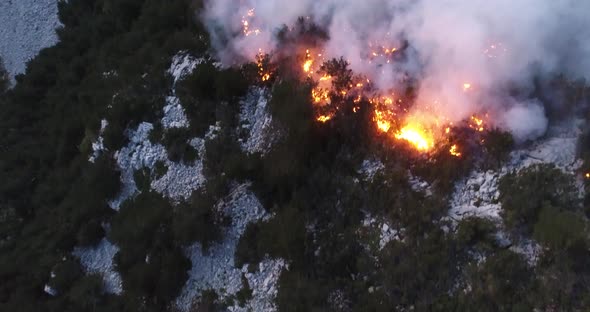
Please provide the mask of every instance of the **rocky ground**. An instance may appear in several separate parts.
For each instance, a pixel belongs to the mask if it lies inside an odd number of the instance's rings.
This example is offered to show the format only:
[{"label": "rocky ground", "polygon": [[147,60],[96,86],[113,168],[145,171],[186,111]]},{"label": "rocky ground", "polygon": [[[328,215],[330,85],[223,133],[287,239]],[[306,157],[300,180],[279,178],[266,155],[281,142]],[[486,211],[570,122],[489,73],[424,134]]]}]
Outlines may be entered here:
[{"label": "rocky ground", "polygon": [[57,17],[58,9],[57,4],[59,0],[1,0],[0,5],[0,55],[9,74],[12,81],[15,75],[25,72],[26,63],[32,58],[42,49],[55,44],[58,40],[55,29],[61,25]]},{"label": "rocky ground", "polygon": [[[498,188],[500,179],[508,173],[521,170],[532,165],[544,163],[553,164],[564,172],[574,174],[582,164],[576,155],[578,138],[581,133],[581,121],[575,120],[570,120],[552,126],[544,138],[523,146],[511,152],[509,160],[501,169],[494,171],[484,171],[477,169],[471,172],[469,176],[457,184],[451,202],[448,218],[453,225],[464,218],[472,216],[489,219],[495,223],[499,229],[497,237],[500,244],[510,246],[511,250],[524,255],[532,265],[537,261],[542,251],[539,245],[529,239],[518,239],[518,241],[511,241],[503,230],[503,224],[501,216],[502,208],[499,199],[500,194]],[[583,182],[579,179],[580,196],[583,192]]]},{"label": "rocky ground", "polygon": [[120,248],[110,242],[104,237],[96,246],[80,248],[80,247],[75,248],[72,254],[78,258],[85,269],[86,273],[95,274],[93,273],[100,274],[103,278],[105,292],[113,294],[122,294],[122,281],[119,273],[114,269],[113,258]]},{"label": "rocky ground", "polygon": [[274,305],[273,300],[278,291],[276,286],[280,272],[287,264],[281,259],[265,259],[257,265],[254,272],[249,272],[247,263],[242,267],[235,267],[234,256],[239,239],[249,223],[261,221],[270,218],[256,197],[249,189],[248,183],[234,187],[229,196],[223,201],[218,204],[219,209],[232,220],[231,224],[224,232],[224,238],[221,242],[217,243],[205,251],[198,242],[186,250],[188,256],[193,264],[189,274],[189,279],[183,289],[176,303],[182,310],[187,310],[192,302],[199,299],[201,293],[205,290],[215,290],[222,300],[234,295],[243,288],[242,277],[246,278],[249,287],[252,291],[252,298],[241,308],[236,302],[231,306],[230,311],[274,311]]},{"label": "rocky ground", "polygon": [[[244,279],[252,291],[252,297],[241,306],[235,301],[228,307],[229,311],[275,311],[274,298],[278,291],[276,287],[281,271],[289,265],[283,259],[266,259],[255,265],[255,270],[248,270],[248,265],[236,267],[234,261],[234,254],[239,240],[248,224],[270,218],[256,197],[249,189],[249,184],[235,185],[229,196],[217,204],[219,211],[232,220],[231,225],[224,229],[223,240],[215,244],[205,251],[198,242],[191,246],[185,251],[193,266],[188,272],[189,278],[176,301],[176,305],[182,310],[188,310],[192,303],[199,300],[201,293],[206,290],[215,290],[222,300],[232,299],[244,286]],[[154,178],[151,183],[151,188],[175,202],[190,197],[192,192],[202,187],[206,180],[203,174],[203,160],[205,156],[205,140],[214,138],[220,129],[218,124],[211,125],[205,137],[189,139],[189,143],[197,150],[199,156],[191,165],[170,161],[166,149],[163,145],[150,142],[149,136],[154,127],[152,123],[142,122],[134,129],[128,129],[125,134],[129,139],[128,144],[114,153],[121,175],[122,188],[118,196],[110,202],[111,209],[117,210],[124,201],[137,195],[139,191],[134,181],[134,171],[146,168],[153,176],[157,162],[163,163],[167,170],[163,176]],[[267,111],[268,91],[255,87],[241,102],[239,133],[243,150],[249,153],[264,152],[272,145],[274,135],[272,119]],[[105,285],[105,291],[118,294],[122,292],[121,279],[113,267],[113,257],[119,249],[105,238],[97,246],[90,248],[76,248],[73,253],[81,262],[87,272],[102,274]],[[164,129],[189,127],[189,121],[179,100],[173,89],[163,109],[162,125]],[[173,59],[168,73],[174,78],[174,84],[195,69],[203,60],[194,58],[180,51]],[[99,136],[93,144],[93,152],[88,159],[92,162],[104,152],[102,133],[108,125],[108,120],[102,120]]]}]

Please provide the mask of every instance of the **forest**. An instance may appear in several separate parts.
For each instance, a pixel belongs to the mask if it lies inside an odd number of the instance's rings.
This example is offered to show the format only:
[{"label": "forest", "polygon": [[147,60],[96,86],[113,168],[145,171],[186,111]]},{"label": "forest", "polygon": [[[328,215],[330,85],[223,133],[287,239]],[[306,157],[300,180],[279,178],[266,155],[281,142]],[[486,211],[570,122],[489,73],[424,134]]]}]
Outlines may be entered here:
[{"label": "forest", "polygon": [[[0,311],[178,311],[173,303],[188,278],[191,263],[183,250],[197,241],[206,249],[222,239],[227,221],[215,211],[215,204],[227,196],[233,182],[247,182],[272,218],[248,225],[235,253],[236,266],[258,263],[266,257],[286,259],[290,269],[281,271],[275,303],[278,311],[582,311],[590,308],[590,192],[582,199],[575,185],[576,176],[545,163],[502,176],[499,186],[504,231],[510,236],[532,238],[542,246],[543,254],[534,267],[495,237],[498,225],[484,218],[466,217],[454,227],[444,222],[454,184],[475,168],[500,168],[515,144],[510,135],[495,128],[482,134],[483,144],[474,144],[464,158],[451,157],[445,150],[426,159],[407,152],[402,143],[393,144],[373,127],[369,102],[341,98],[340,107],[360,106],[358,112],[343,108],[329,124],[316,123],[309,93],[314,84],[290,74],[283,64],[275,64],[283,77],[260,82],[255,63],[229,68],[215,67],[207,31],[197,17],[202,1],[180,0],[72,0],[59,2],[59,43],[41,51],[11,88],[6,71],[0,69],[0,282]],[[115,211],[108,204],[122,189],[114,153],[128,143],[125,129],[136,128],[142,121],[155,124],[149,140],[163,145],[171,162],[188,163],[199,157],[187,138],[204,136],[212,123],[221,125],[219,134],[205,142],[204,173],[207,183],[184,201],[174,203],[150,188],[150,182],[168,170],[161,163],[156,172],[138,170],[133,174],[140,193]],[[239,102],[253,86],[270,91],[269,113],[281,126],[281,137],[268,152],[248,154],[239,147]],[[86,273],[72,251],[77,246],[93,246],[105,237],[120,248],[113,261],[122,278],[124,292],[120,296],[103,292],[101,276]],[[404,229],[403,240],[392,240],[381,249],[372,247],[375,233],[358,233],[366,213],[383,217],[388,223]],[[191,123],[187,129],[165,129],[161,124],[161,113],[171,89],[175,91]],[[232,301],[243,302],[251,296],[246,287],[233,298],[222,298],[212,290],[204,293],[192,306],[190,311],[225,311]],[[179,50],[205,60],[177,84],[166,70]],[[590,100],[586,83],[555,83],[568,102]],[[385,165],[372,179],[359,179],[358,169],[367,158],[376,158]],[[93,142],[99,135],[102,118],[109,121],[104,133],[105,152],[93,162],[88,161]],[[579,156],[584,162],[579,172],[590,171],[590,131],[580,138]],[[430,195],[412,187],[407,176],[408,169],[432,186]],[[334,76],[347,77],[347,64],[332,60]],[[42,290],[47,283],[58,293],[53,297]],[[470,147],[469,138],[457,134],[457,140]],[[485,261],[474,261],[474,255],[484,255]],[[590,179],[585,180],[585,189],[590,191]]]}]

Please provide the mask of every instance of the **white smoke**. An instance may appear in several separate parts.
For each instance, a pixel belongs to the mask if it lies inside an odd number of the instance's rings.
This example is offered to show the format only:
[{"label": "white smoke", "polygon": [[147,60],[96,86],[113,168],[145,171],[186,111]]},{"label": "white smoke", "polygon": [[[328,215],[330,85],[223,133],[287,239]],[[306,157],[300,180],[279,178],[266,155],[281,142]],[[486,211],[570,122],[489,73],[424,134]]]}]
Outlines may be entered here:
[{"label": "white smoke", "polygon": [[499,125],[511,132],[516,142],[519,143],[526,141],[527,139],[542,136],[545,132],[548,123],[543,106],[536,100],[531,100],[523,103],[517,103],[512,106],[502,115],[502,119],[499,121]]},{"label": "white smoke", "polygon": [[[293,26],[299,17],[305,17],[328,32],[329,38],[324,47],[324,54],[329,58],[344,57],[355,72],[371,78],[378,88],[385,90],[397,86],[405,73],[418,78],[419,86],[415,110],[433,109],[455,123],[473,114],[484,111],[493,115],[498,124],[511,131],[519,141],[544,134],[547,122],[542,106],[532,98],[527,103],[513,98],[508,91],[515,86],[521,89],[532,88],[532,77],[562,73],[572,78],[588,77],[590,72],[590,20],[586,16],[590,9],[590,2],[569,0],[444,0],[298,0],[207,0],[202,18],[211,33],[214,47],[223,63],[230,64],[252,59],[260,51],[271,52],[278,47],[277,32],[283,26]],[[389,46],[399,46],[405,41],[410,45],[403,60],[390,63],[367,62],[367,51],[369,46],[376,43]],[[252,8],[255,12],[248,19],[250,28],[261,30],[258,34],[243,36],[243,20]],[[467,92],[462,88],[465,82],[473,86]]]}]

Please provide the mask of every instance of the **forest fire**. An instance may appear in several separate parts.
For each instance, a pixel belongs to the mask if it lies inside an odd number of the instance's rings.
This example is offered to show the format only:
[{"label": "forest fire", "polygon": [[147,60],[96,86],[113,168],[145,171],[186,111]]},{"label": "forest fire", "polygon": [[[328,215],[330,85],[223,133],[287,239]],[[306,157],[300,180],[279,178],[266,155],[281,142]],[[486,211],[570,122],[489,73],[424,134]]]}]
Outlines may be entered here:
[{"label": "forest fire", "polygon": [[471,122],[469,126],[473,129],[477,131],[482,132],[484,131],[484,120],[475,116],[471,116],[470,120]]},{"label": "forest fire", "polygon": [[261,50],[257,56],[257,60],[256,64],[258,69],[258,74],[259,76],[261,81],[264,82],[269,81],[271,77],[271,72],[266,68],[265,64],[267,60]]},{"label": "forest fire", "polygon": [[[401,96],[396,95],[400,90],[388,89],[387,91],[378,89],[372,81],[374,77],[363,75],[355,75],[346,68],[341,68],[336,59],[328,61],[324,59],[323,52],[317,45],[305,43],[297,43],[294,50],[291,45],[285,54],[290,55],[293,66],[303,79],[310,81],[312,85],[310,94],[311,102],[317,109],[315,120],[320,123],[326,123],[333,120],[334,114],[325,113],[327,106],[332,111],[338,111],[346,100],[356,104],[366,101],[373,107],[373,121],[377,131],[386,134],[395,140],[406,142],[420,153],[428,153],[443,145],[448,143],[453,123],[445,122],[448,118],[427,112],[432,118],[424,118],[423,113],[414,111],[410,118],[409,113],[410,106],[406,106],[405,102],[411,103],[400,91]],[[367,63],[377,62],[381,64],[396,60],[393,56],[404,52],[395,47],[377,44],[372,44],[366,48],[368,52],[363,61]],[[271,56],[264,54],[260,48],[257,60],[258,74],[261,82],[268,82],[274,74],[270,62]],[[251,25],[255,14],[253,8],[242,18],[242,31],[244,36],[259,35],[259,31]],[[483,118],[473,115],[467,121],[467,126],[477,132],[481,132],[485,130]],[[473,86],[471,82],[464,82],[457,87],[464,92],[473,91]],[[452,144],[448,152],[455,157],[462,157],[457,144]],[[356,113],[361,106],[354,105],[351,110]],[[346,60],[344,64],[351,64]]]},{"label": "forest fire", "polygon": [[456,144],[453,144],[449,150],[449,153],[453,156],[457,157],[461,157],[462,154],[458,151],[458,148]]},{"label": "forest fire", "polygon": [[[345,101],[350,101],[355,104],[365,101],[372,106],[373,116],[372,120],[378,132],[386,134],[394,140],[406,142],[417,151],[421,153],[429,153],[446,144],[451,144],[448,153],[455,157],[461,157],[463,153],[461,152],[458,144],[449,141],[452,133],[453,125],[445,116],[440,116],[430,111],[426,112],[413,111],[411,115],[403,97],[392,90],[382,93],[374,89],[371,79],[363,76],[357,76],[349,75],[347,83],[336,88],[336,84],[342,81],[340,73],[325,71],[326,61],[321,58],[321,53],[314,52],[309,48],[302,51],[295,64],[303,79],[308,79],[312,84],[310,95],[312,104],[317,108],[315,120],[323,124],[334,120],[334,113],[326,113],[326,107],[333,111],[339,110]],[[269,61],[269,57],[261,54],[257,59],[257,63],[260,80],[264,82],[269,80],[273,75]],[[466,126],[476,132],[485,132],[487,115],[482,116],[472,115],[466,122]],[[472,90],[472,84],[465,82],[458,87],[464,91]],[[384,49],[383,53],[387,55],[393,53],[397,49]],[[354,105],[352,109],[353,113],[359,112],[360,106]]]},{"label": "forest fire", "polygon": [[[555,34],[577,35],[571,31],[587,21],[573,13],[576,18],[544,27],[535,27],[553,14],[544,15],[553,10],[541,10],[527,19],[511,10],[497,11],[466,4],[444,5],[437,2],[420,1],[411,5],[382,4],[353,1],[219,1],[207,0],[202,20],[210,34],[211,46],[222,64],[231,66],[252,61],[259,49],[270,55],[280,73],[261,65],[257,80],[269,88],[269,82],[296,79],[309,88],[308,97],[317,109],[314,119],[328,111],[334,113],[332,119],[320,118],[326,123],[333,122],[348,111],[356,112],[358,107],[368,106],[367,112],[372,115],[376,109],[386,114],[373,120],[374,129],[378,132],[409,139],[428,134],[429,144],[417,144],[419,150],[430,152],[444,150],[451,153],[449,149],[455,141],[465,139],[462,130],[471,130],[473,137],[480,138],[491,125],[512,134],[518,142],[539,138],[544,134],[548,124],[546,106],[537,93],[524,90],[533,80],[545,85],[557,72],[555,65],[568,63],[564,75],[575,79],[588,73],[576,61],[587,54],[586,40],[554,38]],[[485,23],[470,17],[474,15],[490,16]],[[452,153],[461,148],[464,157],[471,148],[460,144]],[[554,4],[564,12],[569,12],[573,6]],[[418,125],[419,132],[404,129],[407,124]],[[418,122],[408,123],[409,114],[418,118]],[[503,12],[517,15],[505,20]],[[472,14],[456,14],[459,8]],[[490,120],[481,113],[494,114]],[[446,24],[444,37],[440,26]],[[438,117],[430,121],[429,114]]]},{"label": "forest fire", "polygon": [[424,129],[421,125],[417,124],[409,124],[400,129],[398,133],[394,134],[396,139],[404,140],[408,142],[419,151],[425,152],[428,151],[434,147],[434,140],[433,136]]},{"label": "forest fire", "polygon": [[385,113],[384,112],[379,110],[375,110],[375,115],[374,120],[376,123],[378,129],[383,132],[387,133],[391,127],[391,122],[384,117]]},{"label": "forest fire", "polygon": [[313,59],[311,59],[311,55],[309,49],[307,49],[306,52],[305,60],[302,67],[304,72],[309,74],[311,70],[311,66],[313,65]]}]

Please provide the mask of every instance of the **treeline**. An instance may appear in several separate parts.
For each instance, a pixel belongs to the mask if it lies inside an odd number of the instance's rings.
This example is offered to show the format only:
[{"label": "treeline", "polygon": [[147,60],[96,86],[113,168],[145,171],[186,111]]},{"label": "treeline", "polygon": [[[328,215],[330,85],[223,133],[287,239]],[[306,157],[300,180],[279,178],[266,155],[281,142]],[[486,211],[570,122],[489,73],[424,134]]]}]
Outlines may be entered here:
[{"label": "treeline", "polygon": [[[429,159],[418,157],[374,128],[372,105],[339,96],[334,118],[325,124],[316,122],[310,95],[312,82],[299,80],[287,72],[262,84],[272,90],[268,110],[280,126],[278,142],[264,154],[246,155],[237,142],[239,100],[258,79],[256,64],[230,69],[217,69],[211,61],[202,62],[195,71],[176,84],[176,92],[191,122],[188,129],[164,129],[160,123],[162,108],[172,89],[172,79],[165,73],[178,50],[200,57],[208,50],[207,33],[194,17],[201,3],[185,0],[72,0],[60,3],[59,44],[44,50],[28,64],[26,73],[17,77],[17,86],[7,91],[0,83],[0,168],[3,179],[0,189],[0,311],[173,311],[171,303],[186,281],[190,263],[181,250],[196,241],[206,249],[222,238],[225,219],[215,213],[214,205],[226,195],[232,182],[252,181],[252,189],[273,218],[248,227],[236,250],[236,265],[249,264],[252,271],[263,257],[282,257],[291,265],[281,273],[276,303],[280,311],[414,311],[583,310],[589,306],[587,205],[578,201],[571,177],[550,166],[539,166],[505,176],[500,187],[506,230],[514,237],[532,237],[541,243],[545,252],[534,269],[525,259],[497,241],[495,223],[472,217],[461,221],[454,232],[440,219],[447,214],[452,186],[475,165],[498,167],[514,144],[509,135],[496,130],[485,134],[484,146],[473,144],[458,131],[456,141],[475,150],[463,158],[452,157],[445,148]],[[184,202],[174,203],[149,189],[152,180],[165,174],[166,166],[159,162],[154,170],[138,170],[133,177],[142,193],[123,203],[117,213],[107,206],[122,186],[112,153],[126,144],[125,129],[133,129],[143,120],[155,124],[149,140],[165,145],[170,160],[189,164],[203,156],[206,185]],[[85,274],[71,251],[74,246],[92,246],[105,236],[121,248],[114,260],[125,290],[121,296],[104,294],[100,276]],[[379,251],[375,246],[376,235],[359,235],[366,214],[381,218],[400,232],[402,241],[392,240]],[[94,163],[87,162],[93,140],[98,136],[102,117],[110,122],[104,134],[106,150]],[[222,126],[215,138],[206,140],[206,155],[199,155],[186,140],[202,136],[217,121]],[[223,310],[226,303],[210,290],[192,307],[197,311]],[[352,75],[344,61],[335,59],[324,67],[344,87]],[[385,169],[370,180],[362,177],[357,170],[371,156],[385,164]],[[408,169],[432,184],[431,195],[415,190],[408,181]],[[236,296],[241,304],[252,294],[246,288]],[[56,297],[42,292],[46,282],[57,291]],[[474,255],[484,255],[482,264],[474,260]],[[289,66],[273,64],[285,72]]]}]

